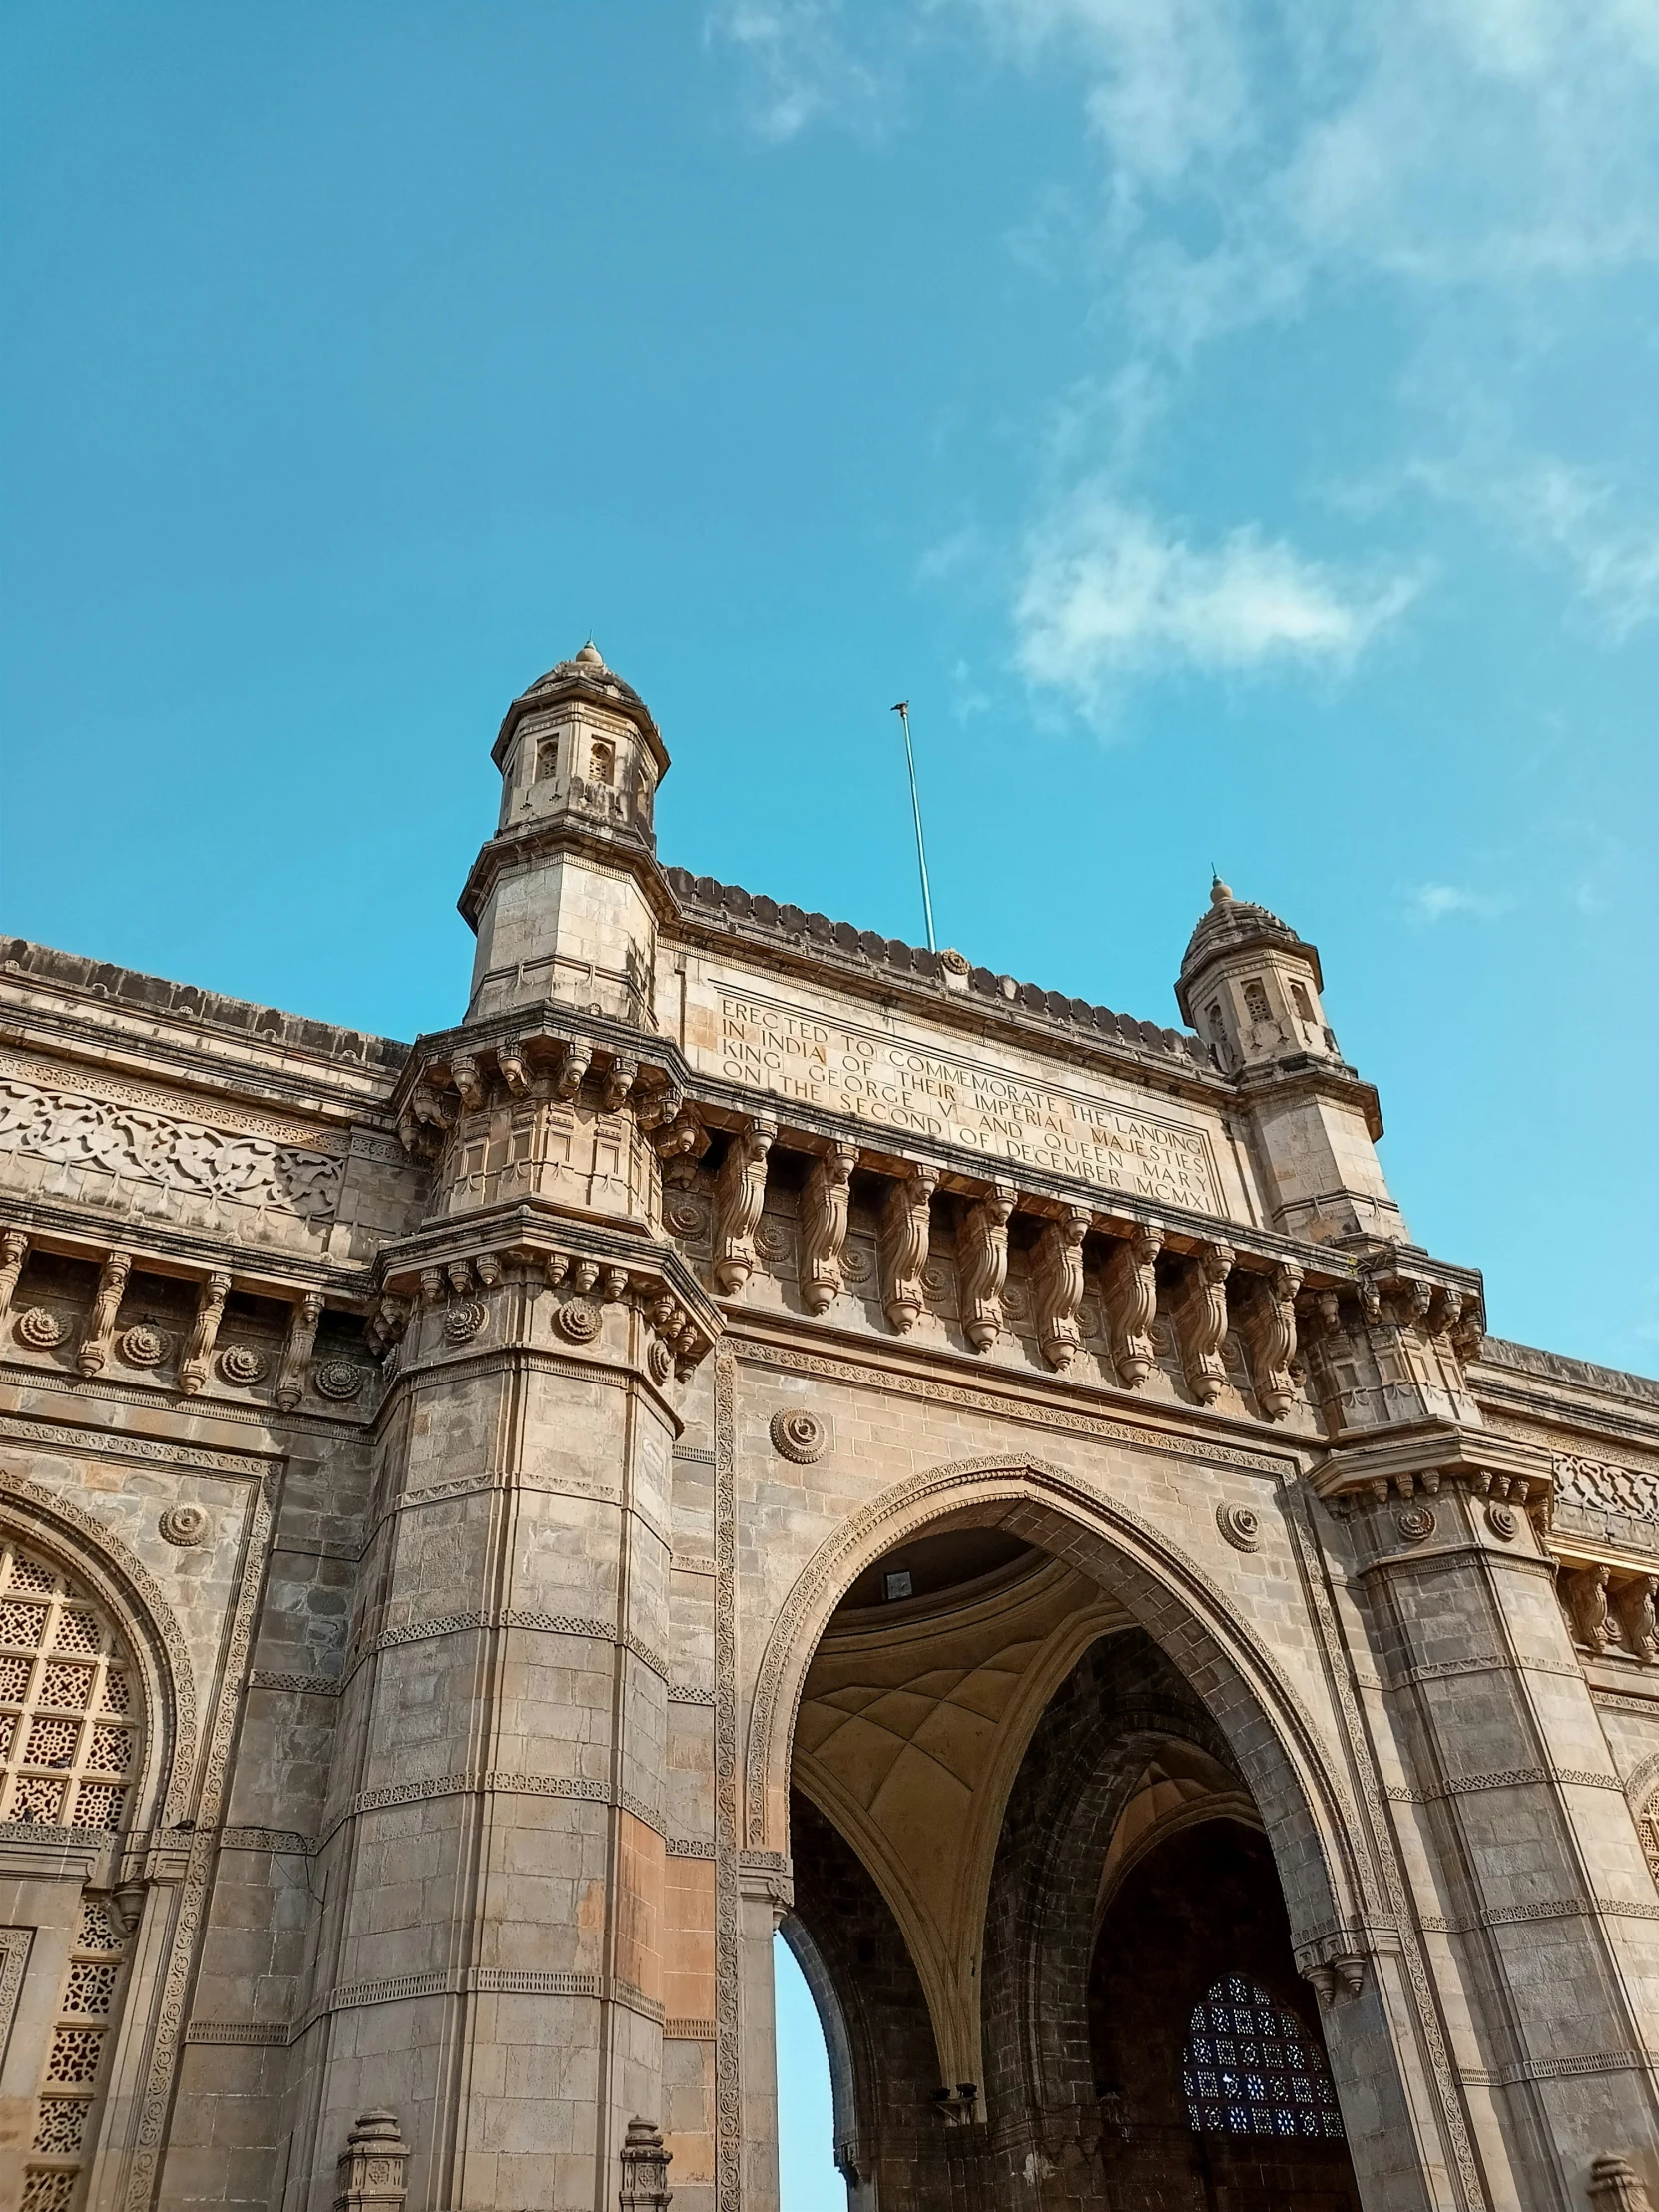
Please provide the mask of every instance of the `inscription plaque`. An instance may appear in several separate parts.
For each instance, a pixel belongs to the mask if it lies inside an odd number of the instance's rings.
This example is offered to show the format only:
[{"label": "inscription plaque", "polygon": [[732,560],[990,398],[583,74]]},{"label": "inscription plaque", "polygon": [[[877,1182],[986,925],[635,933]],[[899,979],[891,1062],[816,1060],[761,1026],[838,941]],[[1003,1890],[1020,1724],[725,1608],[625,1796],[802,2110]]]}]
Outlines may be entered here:
[{"label": "inscription plaque", "polygon": [[744,989],[717,984],[720,1019],[715,1061],[720,1075],[731,1082],[898,1132],[914,1133],[978,1153],[987,1160],[1072,1177],[1099,1187],[1212,1215],[1225,1212],[1208,1135],[1198,1128],[873,1029],[804,1012]]}]

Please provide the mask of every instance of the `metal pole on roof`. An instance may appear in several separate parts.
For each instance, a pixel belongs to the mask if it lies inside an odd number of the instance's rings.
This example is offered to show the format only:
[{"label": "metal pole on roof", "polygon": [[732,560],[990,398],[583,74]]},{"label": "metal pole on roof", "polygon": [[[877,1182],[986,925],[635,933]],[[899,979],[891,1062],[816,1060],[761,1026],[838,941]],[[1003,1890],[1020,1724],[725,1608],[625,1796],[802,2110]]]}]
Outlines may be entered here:
[{"label": "metal pole on roof", "polygon": [[921,812],[908,716],[908,701],[900,701],[890,709],[900,717],[903,732],[912,802],[917,849],[919,877],[925,924],[927,947],[930,953],[937,952],[924,847]]}]

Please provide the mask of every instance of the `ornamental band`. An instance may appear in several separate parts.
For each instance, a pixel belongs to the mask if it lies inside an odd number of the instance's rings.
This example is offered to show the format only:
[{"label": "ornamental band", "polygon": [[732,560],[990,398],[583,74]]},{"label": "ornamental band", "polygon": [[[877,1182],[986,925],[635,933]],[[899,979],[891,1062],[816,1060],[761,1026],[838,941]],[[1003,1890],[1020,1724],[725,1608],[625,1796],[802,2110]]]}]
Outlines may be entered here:
[{"label": "ornamental band", "polygon": [[471,999],[455,1026],[406,1046],[14,941],[0,948],[0,2207],[396,2212],[778,2212],[774,1941],[781,1930],[820,2010],[850,2212],[1638,2212],[1659,2189],[1659,1384],[1487,1336],[1479,1274],[1416,1246],[1378,1164],[1379,1101],[1338,1047],[1314,946],[1218,881],[1179,966],[1180,1029],[1159,1027],[659,864],[652,803],[670,761],[652,714],[590,644],[512,701],[494,747],[502,810],[460,898],[478,943]]}]

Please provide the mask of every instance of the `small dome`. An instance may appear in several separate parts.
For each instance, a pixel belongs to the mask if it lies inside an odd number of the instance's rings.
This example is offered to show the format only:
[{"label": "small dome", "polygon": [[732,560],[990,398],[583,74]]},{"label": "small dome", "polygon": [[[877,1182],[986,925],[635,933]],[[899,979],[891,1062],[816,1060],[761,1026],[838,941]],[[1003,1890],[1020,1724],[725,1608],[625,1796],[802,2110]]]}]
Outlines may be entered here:
[{"label": "small dome", "polygon": [[1217,876],[1213,879],[1209,907],[1193,931],[1182,960],[1177,995],[1186,1011],[1182,986],[1204,964],[1219,953],[1253,943],[1270,942],[1312,953],[1290,926],[1263,906],[1235,898],[1232,888]]},{"label": "small dome", "polygon": [[584,644],[575,657],[576,664],[586,667],[603,669],[606,665],[591,636]]}]

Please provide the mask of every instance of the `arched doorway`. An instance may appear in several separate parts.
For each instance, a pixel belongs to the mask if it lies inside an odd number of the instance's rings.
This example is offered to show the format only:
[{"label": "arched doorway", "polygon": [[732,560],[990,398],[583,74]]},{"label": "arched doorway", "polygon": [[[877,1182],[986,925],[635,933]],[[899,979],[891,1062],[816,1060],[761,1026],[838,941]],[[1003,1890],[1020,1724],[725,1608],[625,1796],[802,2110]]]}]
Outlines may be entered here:
[{"label": "arched doorway", "polygon": [[[804,1670],[790,1766],[795,1915],[787,1932],[814,1989],[836,2077],[836,2153],[856,2212],[940,2205],[1212,2207],[1214,2212],[1357,2212],[1359,2199],[1311,1989],[1295,1974],[1289,1916],[1255,1789],[1222,1724],[1124,1600],[1057,1544],[1054,1514],[959,1508],[850,1563]],[[1238,2111],[1275,2129],[1312,2093],[1317,2123],[1307,2135],[1240,2136],[1183,2100],[1191,2019],[1199,2000],[1234,1980],[1259,1991],[1279,2032],[1274,2079],[1288,2101],[1248,2097]],[[1157,2033],[1135,2041],[1133,2066],[1117,2053],[1157,1991]]]}]

